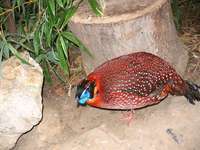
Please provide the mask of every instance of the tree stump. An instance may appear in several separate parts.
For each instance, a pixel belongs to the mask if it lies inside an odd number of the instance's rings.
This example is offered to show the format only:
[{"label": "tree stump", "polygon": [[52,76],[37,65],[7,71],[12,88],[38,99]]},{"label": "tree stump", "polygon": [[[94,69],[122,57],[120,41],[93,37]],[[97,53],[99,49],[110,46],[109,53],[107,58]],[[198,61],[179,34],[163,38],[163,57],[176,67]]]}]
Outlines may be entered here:
[{"label": "tree stump", "polygon": [[82,52],[84,67],[87,73],[91,72],[94,68],[106,61],[112,58],[122,55],[126,54],[140,51],[144,51],[152,53],[157,55],[169,62],[173,66],[174,66],[179,73],[183,75],[187,64],[188,58],[187,52],[184,48],[183,44],[179,41],[176,30],[174,25],[173,18],[171,11],[170,2],[167,0],[123,0],[119,1],[113,0],[104,0],[104,17],[96,17],[89,9],[87,4],[83,3],[80,8],[76,14],[72,19],[69,25],[71,31],[75,33],[85,45],[85,46],[89,48],[94,57],[92,58],[86,54]]}]

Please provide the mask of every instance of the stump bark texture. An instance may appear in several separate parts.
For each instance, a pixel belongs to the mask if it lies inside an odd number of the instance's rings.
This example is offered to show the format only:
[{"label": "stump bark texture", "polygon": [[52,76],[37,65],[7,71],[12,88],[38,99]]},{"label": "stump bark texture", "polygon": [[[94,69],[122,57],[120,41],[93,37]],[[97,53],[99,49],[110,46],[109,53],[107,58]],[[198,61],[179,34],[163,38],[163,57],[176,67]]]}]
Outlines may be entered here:
[{"label": "stump bark texture", "polygon": [[94,68],[106,61],[112,58],[122,55],[140,51],[144,51],[152,53],[157,55],[169,62],[173,66],[174,66],[179,73],[183,75],[187,64],[188,58],[187,52],[184,48],[183,44],[179,41],[175,27],[173,21],[173,17],[171,11],[170,2],[167,0],[143,0],[139,1],[135,0],[123,0],[119,1],[113,0],[103,0],[104,12],[104,17],[97,17],[89,10],[88,5],[83,3],[80,7],[77,14],[73,18],[69,25],[72,32],[74,32],[80,39],[91,51],[94,57],[93,59],[86,54],[82,52],[84,67],[87,73],[91,72]]}]

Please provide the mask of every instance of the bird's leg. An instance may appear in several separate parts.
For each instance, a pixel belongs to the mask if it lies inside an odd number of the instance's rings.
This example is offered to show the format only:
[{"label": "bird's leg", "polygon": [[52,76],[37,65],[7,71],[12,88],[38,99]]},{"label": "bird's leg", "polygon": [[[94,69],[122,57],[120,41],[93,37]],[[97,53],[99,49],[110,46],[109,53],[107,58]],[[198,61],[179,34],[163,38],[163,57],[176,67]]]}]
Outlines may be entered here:
[{"label": "bird's leg", "polygon": [[125,121],[127,124],[129,126],[131,122],[134,118],[135,111],[133,110],[135,109],[131,109],[131,110],[122,111],[123,117],[119,120]]}]

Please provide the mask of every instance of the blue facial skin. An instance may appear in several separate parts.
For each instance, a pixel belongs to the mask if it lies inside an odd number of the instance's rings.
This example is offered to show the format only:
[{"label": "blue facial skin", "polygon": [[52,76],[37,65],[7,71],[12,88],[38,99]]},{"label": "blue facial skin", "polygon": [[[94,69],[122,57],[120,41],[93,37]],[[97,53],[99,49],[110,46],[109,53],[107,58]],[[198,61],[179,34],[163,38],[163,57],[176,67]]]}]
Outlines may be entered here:
[{"label": "blue facial skin", "polygon": [[87,90],[89,89],[85,89],[81,95],[79,101],[78,99],[79,104],[83,105],[90,99],[91,95],[89,91]]}]

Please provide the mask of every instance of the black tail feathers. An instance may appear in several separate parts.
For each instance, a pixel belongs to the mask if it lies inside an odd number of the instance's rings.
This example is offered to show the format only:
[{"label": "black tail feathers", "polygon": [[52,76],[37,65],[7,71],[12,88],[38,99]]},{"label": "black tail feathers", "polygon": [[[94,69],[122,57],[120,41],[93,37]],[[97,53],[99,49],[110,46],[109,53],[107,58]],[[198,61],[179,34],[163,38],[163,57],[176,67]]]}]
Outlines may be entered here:
[{"label": "black tail feathers", "polygon": [[189,102],[190,103],[194,105],[195,104],[194,101],[200,101],[200,86],[197,85],[189,81],[186,81],[187,86],[186,91],[184,96],[186,97]]}]

